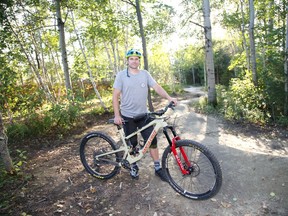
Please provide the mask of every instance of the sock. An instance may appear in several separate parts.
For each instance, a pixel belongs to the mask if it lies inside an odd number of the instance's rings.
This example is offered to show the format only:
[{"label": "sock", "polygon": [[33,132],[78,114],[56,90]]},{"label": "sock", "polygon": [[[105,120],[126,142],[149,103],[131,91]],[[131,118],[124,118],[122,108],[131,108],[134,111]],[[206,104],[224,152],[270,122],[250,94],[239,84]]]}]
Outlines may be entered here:
[{"label": "sock", "polygon": [[155,162],[154,160],[154,167],[156,171],[160,169],[161,169],[161,167],[160,160],[156,160]]},{"label": "sock", "polygon": [[136,162],[135,162],[131,164],[131,167],[134,168],[138,167]]}]

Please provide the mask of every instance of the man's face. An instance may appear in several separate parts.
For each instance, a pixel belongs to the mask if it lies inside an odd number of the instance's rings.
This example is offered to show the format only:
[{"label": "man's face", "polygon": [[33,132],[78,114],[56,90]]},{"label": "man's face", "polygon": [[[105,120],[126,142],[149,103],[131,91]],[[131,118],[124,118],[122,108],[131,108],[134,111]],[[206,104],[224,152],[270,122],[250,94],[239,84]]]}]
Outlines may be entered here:
[{"label": "man's face", "polygon": [[138,69],[138,68],[140,64],[140,58],[136,56],[132,56],[130,57],[129,57],[127,61],[128,61],[128,67],[134,69]]}]

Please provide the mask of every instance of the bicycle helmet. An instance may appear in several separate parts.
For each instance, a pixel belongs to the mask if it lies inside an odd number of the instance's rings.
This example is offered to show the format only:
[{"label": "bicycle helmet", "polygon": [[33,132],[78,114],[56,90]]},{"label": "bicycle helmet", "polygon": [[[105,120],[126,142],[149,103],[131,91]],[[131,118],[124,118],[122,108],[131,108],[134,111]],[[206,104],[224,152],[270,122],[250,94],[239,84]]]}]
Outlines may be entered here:
[{"label": "bicycle helmet", "polygon": [[142,56],[141,52],[138,51],[134,49],[130,49],[126,54],[126,58],[128,58],[132,56],[136,56],[140,58],[142,57]]}]

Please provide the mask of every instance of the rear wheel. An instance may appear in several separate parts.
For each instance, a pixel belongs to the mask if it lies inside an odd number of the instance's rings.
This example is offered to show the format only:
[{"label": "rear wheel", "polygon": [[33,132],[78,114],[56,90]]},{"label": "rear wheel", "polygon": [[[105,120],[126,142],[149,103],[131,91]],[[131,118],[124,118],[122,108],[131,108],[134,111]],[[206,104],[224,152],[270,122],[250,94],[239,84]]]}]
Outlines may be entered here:
[{"label": "rear wheel", "polygon": [[[170,146],[166,148],[163,154],[162,161],[162,165],[166,173],[168,181],[175,191],[188,198],[198,200],[204,200],[210,198],[215,195],[219,191],[222,184],[222,172],[219,163],[216,158],[208,148],[201,144],[191,140],[180,140],[176,142],[176,149],[178,157],[180,162],[183,166],[189,173],[184,175],[181,171],[171,150]],[[190,162],[190,167],[186,164],[180,151],[180,148],[183,148]]]},{"label": "rear wheel", "polygon": [[117,149],[115,141],[109,136],[101,132],[93,132],[86,135],[82,140],[80,146],[80,157],[81,161],[85,168],[85,170],[93,176],[100,179],[107,179],[111,178],[118,173],[120,167],[118,164],[121,158],[120,157],[120,153],[105,154]]}]

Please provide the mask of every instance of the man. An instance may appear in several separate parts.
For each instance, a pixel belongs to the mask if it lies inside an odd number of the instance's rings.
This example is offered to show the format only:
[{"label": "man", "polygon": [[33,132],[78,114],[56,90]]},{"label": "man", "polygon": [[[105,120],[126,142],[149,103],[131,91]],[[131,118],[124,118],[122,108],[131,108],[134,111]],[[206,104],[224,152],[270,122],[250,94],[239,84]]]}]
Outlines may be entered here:
[{"label": "man", "polygon": [[[173,101],[177,105],[177,99],[170,97],[166,91],[154,80],[148,71],[139,69],[140,62],[142,54],[138,50],[130,49],[126,54],[128,68],[118,73],[115,80],[113,87],[113,105],[115,118],[114,119],[114,124],[122,124],[123,120],[127,120],[124,125],[124,129],[126,136],[137,130],[137,127],[141,128],[144,124],[148,123],[143,121],[145,120],[134,122],[132,118],[137,115],[143,113],[148,112],[147,105],[148,88],[151,87],[161,96],[169,101]],[[155,174],[161,178],[161,180],[166,181],[164,174],[161,167],[159,155],[159,151],[157,147],[157,138],[155,137],[150,147],[150,154],[154,162]],[[139,169],[136,163],[131,165],[130,176],[137,179],[139,176],[138,171]],[[145,142],[146,142],[154,127],[150,127],[141,134]],[[135,136],[130,139],[131,144],[136,148],[137,142],[137,136]],[[121,95],[121,107],[119,104],[119,99]]]}]

